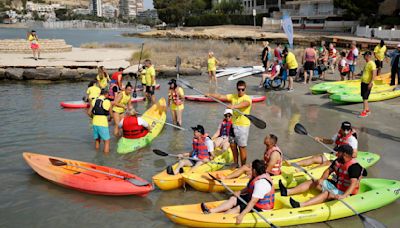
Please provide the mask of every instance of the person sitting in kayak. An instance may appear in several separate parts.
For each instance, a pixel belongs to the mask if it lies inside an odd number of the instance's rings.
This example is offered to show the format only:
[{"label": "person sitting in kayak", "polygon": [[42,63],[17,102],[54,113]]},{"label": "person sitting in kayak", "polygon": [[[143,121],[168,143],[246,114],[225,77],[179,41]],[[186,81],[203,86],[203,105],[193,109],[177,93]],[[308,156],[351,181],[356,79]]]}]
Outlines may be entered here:
[{"label": "person sitting in kayak", "polygon": [[[367,175],[366,171],[353,157],[354,149],[349,145],[342,145],[335,149],[337,150],[338,158],[333,161],[328,169],[326,169],[321,178],[315,181],[309,180],[291,189],[287,189],[279,179],[279,185],[281,196],[289,196],[303,193],[315,188],[321,191],[321,193],[315,197],[305,202],[299,202],[290,197],[290,203],[293,208],[303,207],[322,203],[328,200],[343,199],[347,197],[358,193],[360,180],[362,177]],[[336,177],[331,180],[327,180],[331,173],[334,173]]]},{"label": "person sitting in kayak", "polygon": [[151,127],[142,117],[138,117],[137,114],[136,110],[132,107],[132,108],[127,110],[125,115],[119,123],[117,126],[123,130],[123,137],[126,138],[131,139],[135,139],[143,137],[147,135],[151,129]]},{"label": "person sitting in kayak", "polygon": [[[353,157],[356,158],[357,156],[357,150],[358,146],[357,135],[350,122],[346,121],[342,122],[341,127],[337,134],[334,135],[331,139],[327,138],[315,137],[315,140],[326,144],[335,144],[335,148],[337,148],[342,145],[348,144],[349,145],[353,148]],[[328,165],[330,164],[330,162],[326,157],[326,156],[322,154],[323,155],[316,155],[306,159],[296,162],[301,166],[308,166],[313,164]]]},{"label": "person sitting in kayak", "polygon": [[[264,156],[265,172],[271,175],[280,175],[281,173],[281,168],[283,159],[283,155],[281,150],[280,149],[277,145],[278,137],[272,134],[271,134],[266,136],[264,140],[264,144],[266,145],[266,150],[264,154]],[[252,170],[251,164],[246,164],[238,169],[227,176],[219,176],[220,179],[232,179],[240,177],[243,174],[247,174],[250,178]]]},{"label": "person sitting in kayak", "polygon": [[222,122],[213,136],[212,139],[216,148],[219,147],[224,151],[226,151],[230,146],[234,139],[234,135],[232,126],[232,122],[233,110],[231,109],[225,109],[224,114],[224,118]]},{"label": "person sitting in kayak", "polygon": [[113,101],[119,92],[122,88],[122,75],[124,70],[123,68],[119,68],[117,72],[113,73],[111,79],[110,83],[108,99],[109,99],[112,101]]},{"label": "person sitting in kayak", "polygon": [[87,91],[86,92],[86,96],[82,99],[86,102],[89,102],[91,105],[92,100],[93,100],[100,96],[101,90],[97,85],[97,82],[93,80],[89,82]]},{"label": "person sitting in kayak", "polygon": [[[280,75],[281,71],[281,66],[279,63],[278,59],[275,59],[271,69],[270,71],[268,70],[265,71],[262,75],[262,79],[260,82],[259,88],[263,88],[265,84],[268,85],[269,81],[274,79],[276,77]],[[266,79],[268,81],[265,83]]]},{"label": "person sitting in kayak", "polygon": [[[264,161],[258,159],[253,161],[251,165],[252,169],[252,178],[248,183],[246,188],[240,191],[235,192],[235,195],[230,197],[229,199],[217,207],[215,208],[208,208],[205,203],[201,203],[201,208],[204,214],[219,213],[224,212],[228,214],[239,214],[236,218],[236,223],[239,224],[242,222],[243,217],[253,209],[253,208],[258,211],[263,211],[272,210],[274,207],[274,202],[275,192],[273,186],[273,182],[271,176],[265,172]],[[238,199],[238,195],[247,202],[247,205]]]},{"label": "person sitting in kayak", "polygon": [[[193,150],[189,153],[184,153],[178,155],[181,160],[179,161],[178,165],[174,170],[171,165],[167,167],[167,173],[171,175],[175,175],[183,171],[181,168],[186,167],[191,167],[195,168],[208,161],[212,160],[214,148],[213,142],[210,138],[205,132],[203,125],[197,125],[196,127],[192,127],[194,134],[192,145]],[[195,160],[184,159],[186,157],[197,159]]]}]

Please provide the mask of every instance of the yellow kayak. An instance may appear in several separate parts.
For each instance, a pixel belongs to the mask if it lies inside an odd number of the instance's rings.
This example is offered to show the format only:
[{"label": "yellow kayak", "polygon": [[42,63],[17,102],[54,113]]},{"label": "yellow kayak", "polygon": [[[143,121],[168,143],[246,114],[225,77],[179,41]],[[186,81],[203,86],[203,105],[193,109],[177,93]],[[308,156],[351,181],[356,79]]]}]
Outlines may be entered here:
[{"label": "yellow kayak", "polygon": [[[184,180],[181,174],[173,175],[168,174],[165,170],[153,176],[153,182],[162,190],[171,190],[179,188],[183,186]],[[192,170],[191,171],[191,167],[183,167],[184,172],[183,174],[188,173],[203,173],[217,170],[222,169],[225,165],[209,162],[198,167]],[[225,151],[218,150],[214,151],[216,156],[213,160],[213,162],[224,163],[228,163],[232,162],[233,158],[232,152],[230,148]],[[174,170],[178,164],[178,162],[173,165]]]},{"label": "yellow kayak", "polygon": [[[220,183],[211,179],[207,173],[182,173],[185,182],[198,191],[207,192],[222,192],[226,190]],[[298,170],[294,167],[284,163],[282,166],[282,175],[276,176],[272,176],[274,188],[279,189],[278,182],[280,179],[284,185],[289,187],[293,187],[310,179],[308,175]],[[381,157],[377,154],[359,151],[357,155],[357,160],[365,169],[375,164]],[[249,181],[249,177],[244,174],[239,177],[232,179],[223,179],[224,183],[234,191],[239,191],[246,187],[246,186]],[[314,178],[320,178],[328,166],[317,166],[313,166],[305,167]],[[236,170],[229,169],[227,170],[222,170],[213,172],[209,172],[217,177],[226,176]],[[330,160],[336,159],[335,155],[328,153],[323,154]],[[311,156],[287,161],[290,162],[297,162],[303,159],[311,157]]]},{"label": "yellow kayak", "polygon": [[[275,194],[275,205],[273,210],[261,212],[259,213],[270,222],[277,226],[290,226],[295,225],[321,222],[354,216],[354,213],[342,203],[336,200],[301,208],[291,208],[289,201],[289,197],[282,197],[277,191]],[[236,225],[236,218],[237,214],[228,214],[222,213],[206,214],[202,213],[200,204],[193,204],[191,205],[183,205],[162,207],[161,209],[172,222],[185,226],[194,227],[270,227],[267,223],[255,213],[249,213],[244,216],[241,224]],[[397,200],[400,196],[399,192],[400,186],[400,182],[395,180],[368,178],[360,180],[360,190],[358,194],[344,199],[344,201],[358,212],[362,213],[383,207]],[[302,194],[291,196],[296,200],[302,202],[316,196],[320,192],[314,190]],[[208,202],[206,204],[208,208],[215,208],[224,201]]]}]

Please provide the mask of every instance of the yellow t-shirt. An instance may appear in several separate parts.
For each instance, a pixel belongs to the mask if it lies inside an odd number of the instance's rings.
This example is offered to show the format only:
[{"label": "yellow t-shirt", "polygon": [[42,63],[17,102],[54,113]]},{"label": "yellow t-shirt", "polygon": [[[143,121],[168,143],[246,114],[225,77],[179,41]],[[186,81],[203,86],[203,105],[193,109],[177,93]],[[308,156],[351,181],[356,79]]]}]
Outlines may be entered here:
[{"label": "yellow t-shirt", "polygon": [[373,71],[377,69],[376,65],[374,61],[371,60],[365,65],[361,79],[362,82],[369,84],[371,82],[373,75]]},{"label": "yellow t-shirt", "polygon": [[107,75],[101,79],[100,78],[100,74],[99,76],[98,74],[96,78],[98,82],[101,89],[103,89],[107,87],[108,83],[110,80],[109,76]]},{"label": "yellow t-shirt", "polygon": [[387,49],[385,45],[382,47],[379,45],[377,45],[374,50],[374,54],[375,53],[377,58],[379,61],[383,61],[385,57],[385,53]]},{"label": "yellow t-shirt", "polygon": [[[125,91],[122,91],[123,96],[119,103],[120,104],[124,105],[125,107],[128,104],[131,99],[131,95],[126,95]],[[121,114],[121,113],[125,112],[125,108],[124,108],[117,106],[113,106],[113,111]]]},{"label": "yellow t-shirt", "polygon": [[[92,120],[92,124],[96,126],[108,127],[108,117],[104,115],[94,115]],[[111,102],[102,95],[98,97],[98,99],[102,99],[103,101],[102,105],[105,110],[110,110],[111,104]],[[95,99],[91,101],[92,107],[94,106],[97,99]]]},{"label": "yellow t-shirt", "polygon": [[[172,110],[176,111],[180,110],[183,110],[184,108],[184,104],[176,105],[172,99],[172,94],[173,93],[169,92],[169,98],[171,99],[170,104],[171,111]],[[183,88],[179,87],[178,90],[178,92],[181,96],[182,97],[184,96],[184,92]],[[183,98],[182,101],[183,102]]]},{"label": "yellow t-shirt", "polygon": [[[150,66],[150,67],[146,69],[145,77],[146,85],[147,86],[155,86],[156,84],[155,78],[156,74],[156,72],[154,66]],[[152,83],[152,79],[154,76],[154,80]]]},{"label": "yellow t-shirt", "polygon": [[[247,95],[240,97],[239,98],[237,94],[230,94],[226,95],[228,101],[230,101],[232,105],[236,105],[241,103],[245,101],[247,101],[251,104],[247,107],[245,108],[237,109],[239,110],[245,114],[250,114],[251,109],[252,105],[252,99]],[[246,117],[242,115],[235,111],[233,111],[233,116],[232,121],[234,125],[239,126],[250,126],[250,120]]]},{"label": "yellow t-shirt", "polygon": [[215,57],[210,57],[212,58],[208,58],[207,64],[208,70],[209,71],[216,71],[216,63],[217,61]]},{"label": "yellow t-shirt", "polygon": [[291,52],[288,52],[287,56],[286,57],[286,62],[288,65],[288,69],[294,69],[298,68],[298,63],[297,63],[295,55]]},{"label": "yellow t-shirt", "polygon": [[101,89],[95,85],[94,85],[90,87],[89,87],[86,92],[87,96],[88,95],[87,97],[92,100],[93,99],[94,99],[100,96]]},{"label": "yellow t-shirt", "polygon": [[32,36],[34,35],[29,35],[28,40],[29,41],[33,43],[38,43],[37,37]]},{"label": "yellow t-shirt", "polygon": [[146,70],[144,69],[143,69],[140,74],[141,80],[141,82],[144,86],[146,83],[146,76],[145,78],[146,74]]}]

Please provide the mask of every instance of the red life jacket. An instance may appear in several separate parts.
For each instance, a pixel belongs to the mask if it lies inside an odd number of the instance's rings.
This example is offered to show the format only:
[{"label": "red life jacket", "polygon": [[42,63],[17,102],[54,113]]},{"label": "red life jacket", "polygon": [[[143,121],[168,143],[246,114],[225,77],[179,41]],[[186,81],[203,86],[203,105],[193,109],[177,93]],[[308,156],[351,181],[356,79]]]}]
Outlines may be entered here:
[{"label": "red life jacket", "polygon": [[251,196],[253,194],[255,182],[261,179],[266,179],[271,185],[271,189],[263,198],[258,200],[258,202],[254,205],[258,208],[264,210],[270,210],[274,208],[274,189],[272,179],[267,173],[258,176],[250,181],[249,182],[247,186],[248,194]]},{"label": "red life jacket", "polygon": [[233,131],[232,130],[232,121],[230,121],[232,120],[228,121],[227,122],[225,118],[222,123],[221,123],[219,136],[232,136]]},{"label": "red life jacket", "polygon": [[341,129],[340,129],[337,135],[335,143],[337,147],[343,145],[349,144],[348,142],[350,137],[354,134],[353,130],[349,130],[351,131],[346,135],[344,135],[344,131]]},{"label": "red life jacket", "polygon": [[192,155],[202,160],[204,159],[208,159],[210,156],[208,149],[208,148],[205,142],[207,135],[206,135],[204,136],[203,136],[199,139],[193,138],[192,146],[193,150]]},{"label": "red life jacket", "polygon": [[281,174],[282,158],[282,153],[279,147],[275,145],[271,148],[267,150],[266,151],[264,154],[265,167],[267,168],[271,155],[274,151],[276,151],[280,153],[280,158],[277,162],[273,167],[270,173],[270,174],[276,176],[274,175],[279,175]]},{"label": "red life jacket", "polygon": [[[334,167],[334,171],[337,177],[337,183],[336,185],[337,189],[343,192],[345,192],[349,187],[351,183],[351,180],[348,174],[348,170],[351,165],[358,163],[355,159],[351,159],[351,160],[343,164],[336,162],[335,166]],[[363,169],[362,171],[356,187],[351,194],[354,195],[358,193],[359,187],[359,181],[362,177]]]},{"label": "red life jacket", "polygon": [[148,129],[138,124],[138,118],[135,116],[129,116],[124,118],[122,127],[123,131],[123,137],[131,139],[134,139],[143,137],[148,133]]},{"label": "red life jacket", "polygon": [[170,99],[172,99],[172,101],[173,101],[175,105],[179,105],[183,104],[183,102],[179,97],[178,87],[179,88],[178,86],[175,90],[170,90]]}]

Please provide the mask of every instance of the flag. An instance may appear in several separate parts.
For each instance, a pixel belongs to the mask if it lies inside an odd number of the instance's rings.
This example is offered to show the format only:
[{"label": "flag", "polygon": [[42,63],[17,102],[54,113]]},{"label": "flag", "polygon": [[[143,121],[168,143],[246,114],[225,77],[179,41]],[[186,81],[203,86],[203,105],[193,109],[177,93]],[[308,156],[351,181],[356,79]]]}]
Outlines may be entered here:
[{"label": "flag", "polygon": [[284,14],[282,19],[283,21],[282,26],[284,31],[288,38],[288,41],[291,49],[293,49],[293,26],[292,21],[290,16],[286,14]]}]

